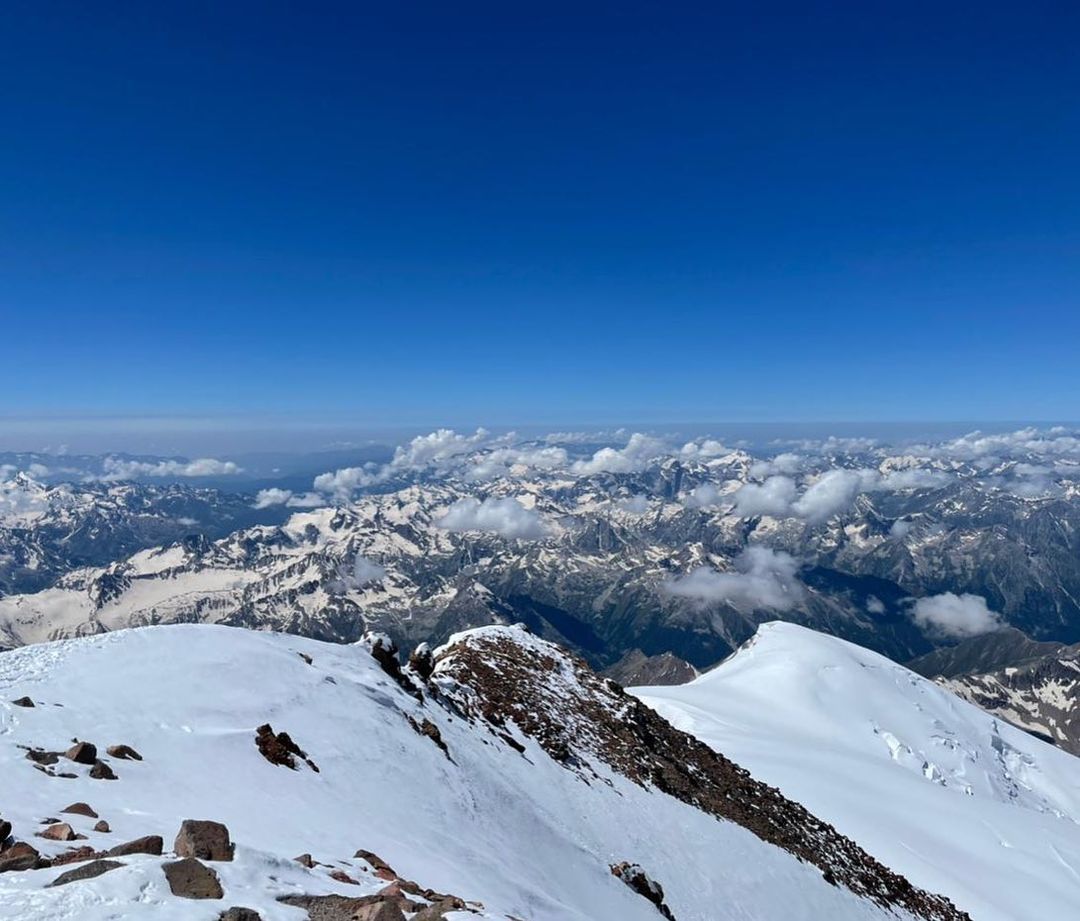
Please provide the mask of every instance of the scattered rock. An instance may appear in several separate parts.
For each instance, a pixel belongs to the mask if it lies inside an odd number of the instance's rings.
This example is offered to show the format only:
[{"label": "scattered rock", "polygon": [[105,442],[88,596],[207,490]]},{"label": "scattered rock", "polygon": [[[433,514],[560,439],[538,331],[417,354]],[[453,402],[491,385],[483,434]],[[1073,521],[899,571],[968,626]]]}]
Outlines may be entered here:
[{"label": "scattered rock", "polygon": [[[75,848],[69,849],[61,854],[53,857],[51,860],[52,866],[58,866],[101,858],[105,856],[104,852],[100,852],[89,846],[83,846]],[[77,836],[81,838],[85,836]]]},{"label": "scattered rock", "polygon": [[443,921],[448,913],[465,909],[465,904],[461,899],[451,898],[446,900],[426,906],[412,917],[412,921]]},{"label": "scattered rock", "polygon": [[310,853],[305,853],[293,858],[295,861],[308,868],[314,868],[315,863]]},{"label": "scattered rock", "polygon": [[222,912],[219,916],[218,921],[262,921],[261,915],[254,910],[244,907],[232,907]]},{"label": "scattered rock", "polygon": [[389,675],[398,685],[418,699],[423,701],[423,695],[408,676],[402,670],[398,655],[398,648],[396,644],[388,635],[381,633],[366,633],[360,641],[360,645],[367,649],[385,673]]},{"label": "scattered rock", "polygon": [[61,874],[49,885],[55,887],[82,880],[94,878],[115,869],[122,867],[123,863],[117,861],[103,860],[95,860]]},{"label": "scattered rock", "polygon": [[34,708],[35,704],[27,695],[18,699],[12,701],[13,705],[26,708]]},{"label": "scattered rock", "polygon": [[96,760],[88,775],[93,779],[112,780],[118,779],[116,774],[112,770],[104,761]]},{"label": "scattered rock", "polygon": [[187,819],[183,821],[174,844],[174,850],[179,857],[196,858],[218,861],[232,861],[234,846],[231,842],[228,830],[225,825],[215,821]]},{"label": "scattered rock", "polygon": [[448,749],[441,736],[441,732],[435,724],[425,717],[419,724],[412,716],[406,715],[407,720],[415,731],[421,735],[431,739],[434,743],[444,754],[449,759],[450,757]]},{"label": "scattered rock", "polygon": [[73,814],[85,816],[91,818],[99,818],[98,814],[85,802],[76,802],[61,810],[61,814]]},{"label": "scattered rock", "polygon": [[308,913],[309,921],[405,921],[405,916],[400,907],[393,901],[383,900],[376,896],[353,898],[332,895],[328,896],[316,896],[294,895],[279,897],[278,902],[305,909]]},{"label": "scattered rock", "polygon": [[358,885],[358,881],[339,869],[334,869],[329,874],[331,878],[339,882],[347,884]]},{"label": "scattered rock", "polygon": [[296,757],[304,760],[314,771],[318,772],[319,768],[291,738],[288,733],[282,732],[275,734],[270,724],[263,724],[256,729],[256,745],[261,754],[273,764],[287,767],[296,770]]},{"label": "scattered rock", "polygon": [[56,817],[48,817],[40,820],[39,824],[45,825],[58,824],[61,820]]},{"label": "scattered rock", "polygon": [[95,832],[106,833],[110,833],[111,829],[108,822],[104,820],[100,820],[94,825],[93,829]]},{"label": "scattered rock", "polygon": [[309,665],[313,665],[313,658],[309,655],[302,652],[298,652],[298,655]]},{"label": "scattered rock", "polygon": [[161,836],[152,835],[138,838],[113,847],[106,852],[109,857],[139,854],[161,855],[163,851],[163,840]]},{"label": "scattered rock", "polygon": [[133,748],[124,744],[109,746],[106,750],[108,755],[119,760],[128,760],[143,761],[142,756]]},{"label": "scattered rock", "polygon": [[428,643],[420,643],[413,651],[409,657],[408,663],[410,667],[422,680],[427,681],[430,677],[434,669],[434,663],[432,650]]},{"label": "scattered rock", "polygon": [[91,765],[95,764],[97,757],[97,749],[91,742],[77,742],[63,754],[65,757],[77,763]]},{"label": "scattered rock", "polygon": [[11,823],[5,820],[0,820],[0,848],[1,848],[12,832],[12,827]]},{"label": "scattered rock", "polygon": [[670,921],[674,921],[673,915],[664,902],[664,892],[662,886],[657,882],[651,879],[640,865],[627,862],[618,863],[610,866],[612,874],[623,881],[628,887],[654,904],[661,915]]},{"label": "scattered rock", "polygon": [[53,765],[59,762],[60,753],[47,751],[40,749],[28,749],[26,753],[25,757],[39,765]]},{"label": "scattered rock", "polygon": [[196,899],[222,899],[224,894],[216,872],[193,858],[187,857],[178,861],[164,864],[163,869],[173,895],[183,898]]},{"label": "scattered rock", "polygon": [[355,851],[354,859],[361,859],[367,862],[375,871],[387,871],[392,879],[396,879],[397,875],[391,866],[374,853],[363,849]]},{"label": "scattered rock", "polygon": [[76,840],[76,834],[70,825],[66,823],[58,823],[49,826],[42,831],[37,836],[51,840],[66,841]]},{"label": "scattered rock", "polygon": [[41,857],[38,851],[30,845],[23,842],[17,842],[4,850],[0,852],[0,873],[11,871],[21,871],[44,868],[50,866],[50,860]]}]

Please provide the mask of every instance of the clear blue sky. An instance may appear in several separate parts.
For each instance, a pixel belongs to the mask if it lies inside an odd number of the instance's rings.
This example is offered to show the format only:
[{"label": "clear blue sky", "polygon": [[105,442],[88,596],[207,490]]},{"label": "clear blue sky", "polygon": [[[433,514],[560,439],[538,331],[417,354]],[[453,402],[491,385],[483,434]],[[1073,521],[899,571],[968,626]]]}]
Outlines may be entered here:
[{"label": "clear blue sky", "polygon": [[706,420],[1075,419],[1080,416],[1080,11],[1076,4],[389,4],[9,3],[1,36],[0,415],[236,415],[390,424],[488,424]]}]

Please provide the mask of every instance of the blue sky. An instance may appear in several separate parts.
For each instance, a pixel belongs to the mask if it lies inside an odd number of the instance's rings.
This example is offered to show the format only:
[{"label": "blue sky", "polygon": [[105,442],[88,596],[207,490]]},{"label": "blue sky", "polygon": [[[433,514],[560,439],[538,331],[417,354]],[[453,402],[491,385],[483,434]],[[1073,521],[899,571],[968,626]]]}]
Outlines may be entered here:
[{"label": "blue sky", "polygon": [[65,418],[145,415],[380,426],[770,420],[1024,419],[1069,421],[1080,417],[1080,57],[1074,53],[1080,15],[1072,4],[739,5],[605,4],[220,4],[68,5],[15,4],[5,13],[0,110],[6,130],[0,150],[0,416]]}]

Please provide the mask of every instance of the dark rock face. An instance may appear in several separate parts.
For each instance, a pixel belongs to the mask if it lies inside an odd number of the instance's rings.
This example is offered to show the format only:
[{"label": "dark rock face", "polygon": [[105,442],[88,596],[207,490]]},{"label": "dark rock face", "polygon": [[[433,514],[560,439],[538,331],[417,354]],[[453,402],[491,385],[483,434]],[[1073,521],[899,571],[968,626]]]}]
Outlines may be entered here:
[{"label": "dark rock face", "polygon": [[184,819],[174,844],[174,851],[180,857],[219,861],[232,861],[234,848],[230,840],[229,832],[225,825],[214,821]]},{"label": "dark rock face", "polygon": [[106,751],[109,756],[122,760],[130,760],[143,761],[142,756],[133,748],[125,744],[109,746]]},{"label": "dark rock face", "polygon": [[97,759],[97,749],[93,744],[86,742],[77,742],[63,754],[65,757],[77,763],[89,765],[93,765]]},{"label": "dark rock face", "polygon": [[668,907],[664,902],[664,892],[662,886],[650,878],[640,865],[623,862],[611,866],[611,873],[621,880],[634,891],[655,905],[660,914],[669,921],[675,921],[674,917]]},{"label": "dark rock face", "polygon": [[107,856],[120,856],[138,854],[161,855],[163,851],[163,840],[161,836],[146,836],[115,846],[107,851]]},{"label": "dark rock face", "polygon": [[34,702],[27,696],[11,701],[13,705],[25,708],[34,708],[35,706]]},{"label": "dark rock face", "polygon": [[197,899],[222,899],[224,894],[216,872],[193,858],[188,857],[178,861],[164,864],[163,869],[172,894],[180,898]]},{"label": "dark rock face", "polygon": [[41,766],[54,765],[58,763],[60,757],[60,753],[54,752],[50,752],[39,749],[29,749],[26,753],[26,758]]},{"label": "dark rock face", "polygon": [[42,858],[37,850],[30,845],[23,842],[17,842],[0,851],[0,872],[19,871],[37,869],[50,866],[50,861],[46,858]]},{"label": "dark rock face", "polygon": [[286,732],[275,733],[270,724],[264,724],[256,729],[256,745],[262,756],[273,764],[287,767],[296,771],[296,759],[299,758],[315,771],[319,771],[317,766]]},{"label": "dark rock face", "polygon": [[610,678],[623,687],[634,687],[684,684],[694,679],[698,674],[697,670],[688,662],[670,653],[648,656],[639,650],[635,649],[627,653],[616,663],[601,672],[603,676]]},{"label": "dark rock face", "polygon": [[432,650],[429,644],[425,643],[420,643],[413,651],[409,657],[408,663],[410,667],[423,681],[427,681],[430,677],[434,669],[434,663]]},{"label": "dark rock face", "polygon": [[95,878],[123,866],[122,862],[106,860],[94,860],[59,875],[49,886],[56,887],[78,881]]},{"label": "dark rock face", "polygon": [[244,907],[230,907],[219,915],[218,921],[262,921],[261,915],[254,910]]},{"label": "dark rock face", "polygon": [[902,909],[925,921],[972,921],[946,898],[920,890],[776,789],[754,779],[749,772],[691,736],[674,728],[655,712],[611,682],[594,674],[583,660],[514,629],[504,628],[473,634],[440,652],[432,679],[445,699],[470,719],[488,724],[497,738],[504,738],[510,723],[537,742],[551,757],[590,780],[596,775],[589,762],[594,758],[634,782],[666,793],[702,811],[743,826],[762,839],[817,867],[832,881],[888,910]]}]

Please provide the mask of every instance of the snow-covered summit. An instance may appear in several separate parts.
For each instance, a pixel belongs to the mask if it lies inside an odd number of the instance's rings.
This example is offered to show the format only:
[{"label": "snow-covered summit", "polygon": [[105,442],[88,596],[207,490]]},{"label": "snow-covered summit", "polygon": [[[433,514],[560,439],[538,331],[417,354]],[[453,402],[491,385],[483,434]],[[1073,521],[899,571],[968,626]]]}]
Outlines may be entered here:
[{"label": "snow-covered summit", "polygon": [[946,894],[979,921],[1035,921],[1071,917],[1080,898],[1080,761],[968,704],[896,663],[852,644],[785,622],[762,624],[752,641],[716,668],[684,686],[641,688],[634,692],[674,724],[732,757],[765,782],[774,784],[920,886]]},{"label": "snow-covered summit", "polygon": [[[666,735],[644,764],[679,773],[669,748],[680,744],[688,764],[708,766],[721,760],[661,722],[632,698],[553,646],[512,628],[472,631],[437,651],[431,680],[382,656],[382,644],[338,645],[218,626],[176,625],[122,631],[15,650],[0,656],[0,815],[15,836],[53,859],[76,847],[97,853],[144,836],[162,836],[166,854],[123,854],[104,875],[49,887],[63,873],[86,862],[0,873],[0,899],[6,919],[102,921],[120,916],[213,921],[227,905],[254,908],[265,921],[303,921],[298,899],[331,895],[357,899],[415,879],[411,892],[453,894],[465,907],[447,917],[655,921],[660,909],[610,869],[636,865],[662,886],[667,910],[680,921],[727,919],[869,921],[909,917],[960,919],[945,901],[912,889],[809,815],[733,765],[708,780],[714,793],[730,793],[732,818],[664,788],[657,774],[632,776],[610,752],[632,752],[642,734]],[[205,861],[218,875],[224,899],[193,901],[172,895],[164,873],[174,837],[185,818],[224,822],[236,844],[235,861]],[[616,748],[604,747],[574,720],[599,711],[623,725]],[[736,820],[756,804],[770,817],[794,819],[796,840],[778,840],[764,819],[756,830]],[[95,768],[64,757],[74,738],[91,743],[116,780],[94,779]],[[525,717],[544,710],[565,717],[563,735],[544,734]],[[69,842],[37,837],[40,829],[64,823],[86,839]],[[122,743],[143,756],[138,762],[102,753]],[[401,902],[409,917],[431,899],[417,893]],[[291,767],[271,760],[291,746],[303,751]],[[797,844],[821,841],[821,853],[796,856]],[[78,802],[91,806],[96,818],[61,811]],[[549,687],[546,700],[521,698],[521,690]],[[872,897],[855,893],[869,879],[880,882]],[[880,905],[895,896],[894,912]]]}]

